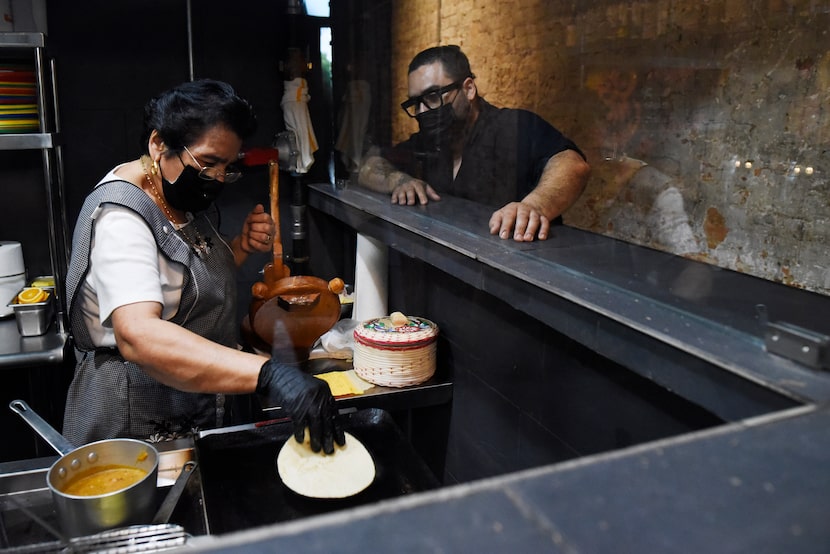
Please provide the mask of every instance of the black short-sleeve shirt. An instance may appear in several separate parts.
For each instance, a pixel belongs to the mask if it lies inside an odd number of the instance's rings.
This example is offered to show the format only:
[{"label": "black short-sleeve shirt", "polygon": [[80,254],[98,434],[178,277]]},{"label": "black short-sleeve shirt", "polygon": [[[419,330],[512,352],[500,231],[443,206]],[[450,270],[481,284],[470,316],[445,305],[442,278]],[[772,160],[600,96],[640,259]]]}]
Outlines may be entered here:
[{"label": "black short-sleeve shirt", "polygon": [[495,107],[480,98],[481,111],[462,153],[462,163],[455,180],[452,175],[453,162],[450,150],[432,151],[420,147],[420,135],[416,133],[384,155],[401,170],[427,182],[440,194],[448,194],[499,208],[510,202],[520,200],[535,187],[549,158],[560,152],[570,149],[582,154],[574,143],[539,116],[527,110]]}]

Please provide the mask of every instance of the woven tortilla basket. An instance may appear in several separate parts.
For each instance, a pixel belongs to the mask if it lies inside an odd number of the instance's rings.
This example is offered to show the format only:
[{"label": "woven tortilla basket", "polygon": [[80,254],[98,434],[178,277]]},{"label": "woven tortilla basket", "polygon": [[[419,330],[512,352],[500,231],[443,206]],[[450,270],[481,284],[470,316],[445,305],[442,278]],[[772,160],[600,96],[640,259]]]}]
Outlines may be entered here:
[{"label": "woven tortilla basket", "polygon": [[436,368],[436,360],[438,327],[432,322],[423,318],[409,317],[405,325],[393,326],[388,318],[380,318],[364,322],[354,330],[354,369],[358,376],[367,381],[376,385],[390,387],[404,387],[422,383],[434,375]]}]

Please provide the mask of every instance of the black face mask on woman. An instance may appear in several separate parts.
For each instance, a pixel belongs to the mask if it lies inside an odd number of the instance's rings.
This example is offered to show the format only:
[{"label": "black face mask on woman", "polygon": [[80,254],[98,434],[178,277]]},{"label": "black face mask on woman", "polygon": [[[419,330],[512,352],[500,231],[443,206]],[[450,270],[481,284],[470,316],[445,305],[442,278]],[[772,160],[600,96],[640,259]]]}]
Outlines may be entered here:
[{"label": "black face mask on woman", "polygon": [[198,212],[207,209],[210,205],[219,195],[223,188],[223,182],[216,180],[206,180],[199,177],[199,170],[187,164],[176,181],[171,183],[162,174],[162,183],[163,193],[168,203],[175,209],[187,212]]},{"label": "black face mask on woman", "polygon": [[449,140],[451,136],[451,130],[456,120],[454,110],[452,104],[445,104],[438,108],[424,111],[416,115],[422,139],[429,145],[435,146],[437,148],[446,144]]}]

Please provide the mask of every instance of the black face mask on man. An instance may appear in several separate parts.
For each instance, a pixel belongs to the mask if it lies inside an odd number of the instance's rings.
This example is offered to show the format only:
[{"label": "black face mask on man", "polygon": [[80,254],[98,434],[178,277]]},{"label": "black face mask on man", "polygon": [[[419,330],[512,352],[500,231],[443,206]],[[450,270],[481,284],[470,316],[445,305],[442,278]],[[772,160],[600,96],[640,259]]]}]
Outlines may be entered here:
[{"label": "black face mask on man", "polygon": [[219,195],[223,188],[223,182],[216,180],[206,180],[199,177],[199,170],[187,164],[175,182],[170,183],[162,174],[162,183],[163,193],[168,203],[175,209],[187,212],[198,212],[207,209],[210,205]]},{"label": "black face mask on man", "polygon": [[447,143],[451,136],[451,130],[456,121],[454,110],[452,104],[444,104],[438,108],[430,110],[426,110],[416,115],[419,126],[421,137],[429,144],[439,147]]}]

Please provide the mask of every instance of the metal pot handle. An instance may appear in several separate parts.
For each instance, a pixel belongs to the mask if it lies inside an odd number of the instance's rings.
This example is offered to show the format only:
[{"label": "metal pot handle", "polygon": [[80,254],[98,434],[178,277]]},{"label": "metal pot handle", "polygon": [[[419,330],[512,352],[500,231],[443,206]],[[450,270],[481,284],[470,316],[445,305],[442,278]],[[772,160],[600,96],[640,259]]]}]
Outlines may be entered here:
[{"label": "metal pot handle", "polygon": [[76,449],[73,445],[40,416],[30,408],[26,402],[22,400],[12,400],[9,405],[10,409],[15,412],[54,449],[62,456],[67,454]]},{"label": "metal pot handle", "polygon": [[151,524],[167,524],[188,482],[190,477],[197,467],[196,461],[188,461],[183,466],[179,475],[171,488],[168,492],[154,518]]}]

